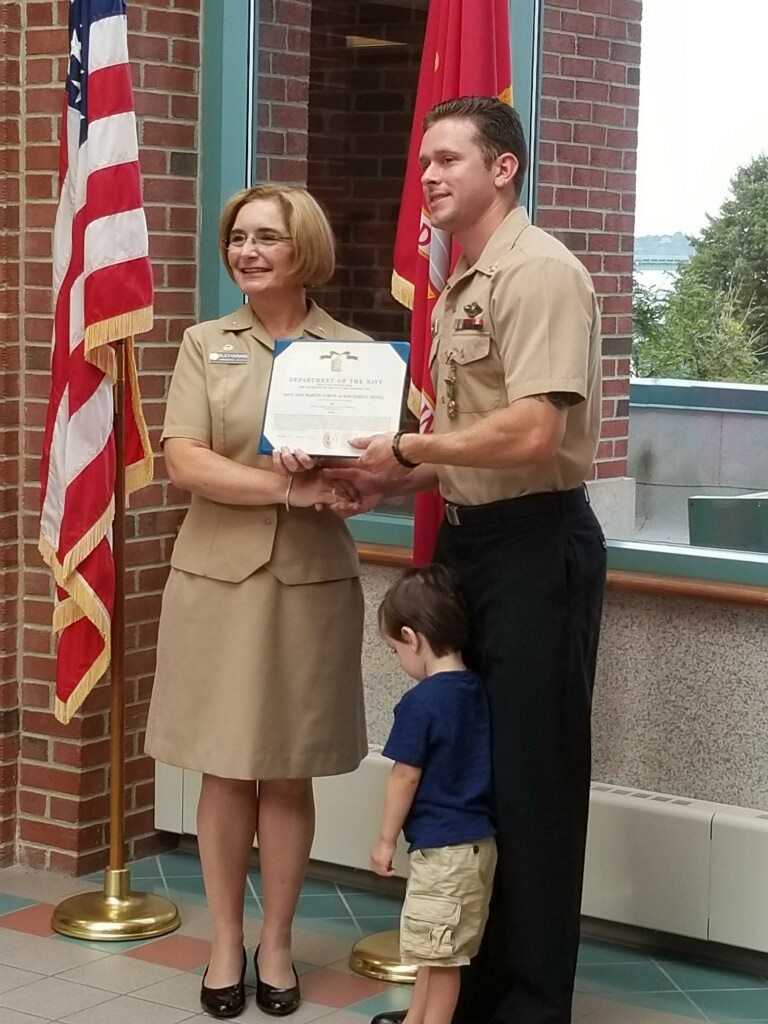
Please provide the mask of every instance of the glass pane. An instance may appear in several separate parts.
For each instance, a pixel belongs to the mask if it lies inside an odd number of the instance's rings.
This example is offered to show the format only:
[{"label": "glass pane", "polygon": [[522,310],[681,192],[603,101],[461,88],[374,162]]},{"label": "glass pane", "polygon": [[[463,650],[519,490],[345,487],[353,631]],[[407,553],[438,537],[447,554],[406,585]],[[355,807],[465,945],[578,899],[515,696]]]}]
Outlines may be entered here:
[{"label": "glass pane", "polygon": [[[308,187],[328,211],[338,242],[338,268],[331,283],[313,295],[333,316],[375,337],[388,340],[409,339],[410,313],[393,299],[390,292],[393,247],[405,169],[426,19],[427,0],[390,0],[386,3],[363,0],[313,0],[309,104]],[[412,499],[398,498],[384,501],[380,511],[412,515]]]},{"label": "glass pane", "polygon": [[768,155],[768,113],[763,96],[763,41],[768,31],[768,6],[761,0],[732,0],[726,17],[702,9],[699,0],[644,0],[635,253],[635,307],[629,442],[629,473],[637,483],[637,539],[761,551],[768,550],[768,353]]}]

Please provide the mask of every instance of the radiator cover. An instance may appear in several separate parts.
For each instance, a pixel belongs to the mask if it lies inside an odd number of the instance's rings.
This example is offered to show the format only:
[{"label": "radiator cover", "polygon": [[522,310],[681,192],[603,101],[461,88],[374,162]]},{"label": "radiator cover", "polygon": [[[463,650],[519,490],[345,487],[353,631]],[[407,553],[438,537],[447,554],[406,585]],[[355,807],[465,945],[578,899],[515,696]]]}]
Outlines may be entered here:
[{"label": "radiator cover", "polygon": [[[582,912],[590,917],[768,953],[768,812],[593,782],[590,795],[590,810]],[[317,828],[311,856],[314,860],[367,870],[370,849],[378,831],[386,781],[392,763],[373,750],[353,774],[315,780]],[[156,776],[156,827],[186,834],[196,834],[195,814],[201,779],[199,774],[158,764]],[[394,864],[397,875],[407,875],[407,857],[401,836]]]}]

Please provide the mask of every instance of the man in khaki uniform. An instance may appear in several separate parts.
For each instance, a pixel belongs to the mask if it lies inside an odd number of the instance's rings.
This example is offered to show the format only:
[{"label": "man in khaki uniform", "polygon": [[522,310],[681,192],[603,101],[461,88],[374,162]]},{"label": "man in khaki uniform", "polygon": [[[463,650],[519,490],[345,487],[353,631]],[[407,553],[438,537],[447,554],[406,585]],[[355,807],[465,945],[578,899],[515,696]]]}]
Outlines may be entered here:
[{"label": "man in khaki uniform", "polygon": [[[464,972],[455,1024],[568,1024],[577,951],[590,770],[590,710],[605,572],[605,539],[587,501],[584,483],[596,453],[600,423],[600,340],[598,307],[588,272],[562,244],[531,224],[518,198],[528,158],[519,116],[494,98],[466,97],[439,105],[427,115],[421,154],[425,197],[434,225],[453,234],[463,253],[435,308],[430,362],[436,395],[433,435],[407,434],[360,439],[360,467],[374,475],[350,474],[371,503],[378,492],[407,493],[438,484],[446,506],[435,558],[458,571],[473,619],[471,661],[485,681],[491,705],[499,860],[489,922],[479,955]],[[387,1013],[378,1021],[402,1020],[401,1013]]]}]

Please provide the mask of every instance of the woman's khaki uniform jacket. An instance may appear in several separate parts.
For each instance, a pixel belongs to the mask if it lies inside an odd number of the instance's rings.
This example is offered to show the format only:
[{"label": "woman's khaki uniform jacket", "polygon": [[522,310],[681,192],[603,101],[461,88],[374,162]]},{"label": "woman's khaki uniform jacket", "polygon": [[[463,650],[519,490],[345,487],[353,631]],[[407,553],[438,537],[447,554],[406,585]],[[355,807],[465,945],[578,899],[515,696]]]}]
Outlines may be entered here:
[{"label": "woman's khaki uniform jacket", "polygon": [[[265,405],[274,343],[247,305],[232,314],[186,330],[171,384],[162,440],[177,436],[199,440],[220,454],[242,464],[271,470],[271,457],[256,454]],[[333,514],[306,509],[222,504],[194,494],[174,548],[170,565],[187,572],[229,582],[239,582],[264,565],[283,583],[294,584],[347,578],[360,575],[355,545],[343,521]],[[336,321],[312,302],[300,336],[327,339],[365,340],[367,336]]]},{"label": "woman's khaki uniform jacket", "polygon": [[[356,549],[345,523],[331,512],[277,505],[247,506],[219,503],[194,494],[171,557],[172,569],[164,593],[158,638],[157,667],[148,724],[146,750],[160,761],[222,777],[238,779],[303,778],[353,771],[367,751],[361,668],[363,602]],[[272,457],[257,455],[274,343],[247,305],[228,316],[186,330],[171,384],[163,438],[190,438],[239,463],[272,470]],[[320,340],[365,339],[312,304],[299,335]]]}]

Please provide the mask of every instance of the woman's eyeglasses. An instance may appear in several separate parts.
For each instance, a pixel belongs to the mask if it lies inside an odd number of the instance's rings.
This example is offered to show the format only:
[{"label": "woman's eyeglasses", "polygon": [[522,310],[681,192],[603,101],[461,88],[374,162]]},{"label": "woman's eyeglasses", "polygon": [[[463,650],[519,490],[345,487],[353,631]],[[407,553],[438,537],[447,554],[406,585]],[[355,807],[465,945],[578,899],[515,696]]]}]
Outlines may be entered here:
[{"label": "woman's eyeglasses", "polygon": [[249,233],[241,231],[232,231],[226,241],[227,248],[242,249],[249,243],[258,249],[270,248],[280,243],[292,243],[291,236],[282,235],[268,231]]}]

